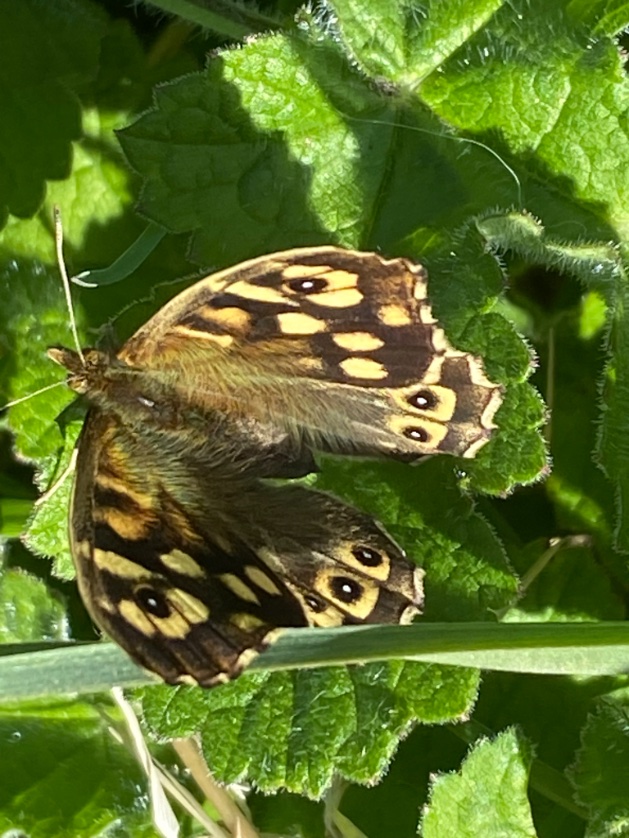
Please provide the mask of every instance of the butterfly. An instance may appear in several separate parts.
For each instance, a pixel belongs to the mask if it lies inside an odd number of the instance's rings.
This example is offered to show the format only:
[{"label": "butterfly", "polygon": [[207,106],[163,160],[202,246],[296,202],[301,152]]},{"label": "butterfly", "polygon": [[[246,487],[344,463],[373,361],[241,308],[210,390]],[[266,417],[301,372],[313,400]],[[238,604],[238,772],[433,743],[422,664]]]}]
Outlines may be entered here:
[{"label": "butterfly", "polygon": [[68,370],[67,384],[90,404],[79,440],[70,516],[71,544],[81,596],[95,623],[135,660],[170,684],[189,683],[208,687],[233,679],[285,627],[409,622],[423,607],[422,572],[374,519],[333,496],[307,488],[296,480],[317,470],[315,453],[414,461],[439,452],[473,458],[492,435],[503,388],[487,379],[480,358],[454,349],[430,311],[425,268],[408,260],[326,246],[290,250],[253,259],[202,279],[168,302],[115,353],[50,347],[49,356]]}]

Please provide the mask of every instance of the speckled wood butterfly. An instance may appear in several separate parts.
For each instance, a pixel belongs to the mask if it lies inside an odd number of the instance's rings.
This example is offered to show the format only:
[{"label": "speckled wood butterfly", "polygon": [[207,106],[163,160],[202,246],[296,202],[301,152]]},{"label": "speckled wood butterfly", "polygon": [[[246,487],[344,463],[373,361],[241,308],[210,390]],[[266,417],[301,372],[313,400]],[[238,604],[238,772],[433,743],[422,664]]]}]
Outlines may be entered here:
[{"label": "speckled wood butterfly", "polygon": [[439,451],[472,458],[489,439],[502,397],[501,387],[489,381],[478,358],[452,348],[430,310],[424,268],[408,261],[328,246],[291,250],[254,259],[201,280],[169,302],[113,356],[97,350],[49,349],[49,355],[69,371],[68,385],[91,404],[79,442],[71,512],[71,539],[81,595],[94,621],[139,663],[171,683],[193,683],[208,687],[237,676],[252,657],[266,647],[277,627],[409,622],[422,606],[422,574],[383,529],[366,515],[335,498],[286,480],[315,471],[314,452],[414,460]]}]

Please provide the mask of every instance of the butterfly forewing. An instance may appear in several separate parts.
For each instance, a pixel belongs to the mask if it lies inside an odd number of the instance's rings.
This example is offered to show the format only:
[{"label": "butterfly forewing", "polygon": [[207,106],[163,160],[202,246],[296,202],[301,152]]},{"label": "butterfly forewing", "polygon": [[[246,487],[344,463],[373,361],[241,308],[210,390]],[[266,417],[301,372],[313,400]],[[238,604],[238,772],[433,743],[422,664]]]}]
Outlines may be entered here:
[{"label": "butterfly forewing", "polygon": [[489,381],[478,358],[455,350],[434,318],[427,297],[426,270],[403,259],[386,260],[375,254],[323,247],[272,254],[203,280],[167,305],[125,345],[121,355],[127,362],[173,374],[189,371],[200,352],[214,357],[214,373],[209,383],[200,375],[194,386],[199,399],[222,400],[227,409],[242,410],[264,422],[285,428],[288,433],[305,435],[316,448],[341,453],[400,456],[407,460],[440,451],[473,457],[495,429],[494,416],[502,400],[502,387]]}]

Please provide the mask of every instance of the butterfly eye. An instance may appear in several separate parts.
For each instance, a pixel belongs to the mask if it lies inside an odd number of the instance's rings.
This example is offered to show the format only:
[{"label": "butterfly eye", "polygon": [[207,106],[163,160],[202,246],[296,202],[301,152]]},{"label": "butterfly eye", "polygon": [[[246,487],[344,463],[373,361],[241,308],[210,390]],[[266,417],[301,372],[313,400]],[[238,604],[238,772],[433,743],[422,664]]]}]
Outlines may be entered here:
[{"label": "butterfly eye", "polygon": [[170,616],[171,610],[170,606],[166,599],[161,593],[150,587],[140,587],[135,592],[135,597],[139,605],[148,613],[158,618],[166,618]]},{"label": "butterfly eye", "polygon": [[289,289],[294,292],[307,294],[318,293],[326,289],[329,283],[324,279],[320,278],[302,278],[292,280],[287,283]]},{"label": "butterfly eye", "polygon": [[352,553],[357,560],[363,565],[369,567],[378,567],[382,562],[382,556],[379,552],[367,547],[360,546],[353,549]]},{"label": "butterfly eye", "polygon": [[347,577],[339,576],[330,579],[329,583],[332,594],[338,600],[348,604],[356,601],[362,595],[363,589],[361,585],[353,579]]},{"label": "butterfly eye", "polygon": [[427,443],[429,440],[429,435],[426,430],[420,427],[410,427],[403,431],[404,436],[414,441],[422,443]]},{"label": "butterfly eye", "polygon": [[434,409],[437,404],[437,397],[429,390],[420,390],[407,398],[407,400],[410,405],[419,409]]}]

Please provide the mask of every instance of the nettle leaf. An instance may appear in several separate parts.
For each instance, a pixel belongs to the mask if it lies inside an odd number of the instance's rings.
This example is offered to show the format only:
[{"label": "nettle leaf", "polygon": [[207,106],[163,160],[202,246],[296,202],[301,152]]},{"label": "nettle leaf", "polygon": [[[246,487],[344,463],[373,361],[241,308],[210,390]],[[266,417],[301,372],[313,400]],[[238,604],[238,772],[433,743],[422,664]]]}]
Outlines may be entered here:
[{"label": "nettle leaf", "polygon": [[[608,322],[605,346],[608,353],[608,359],[599,384],[602,399],[596,448],[598,462],[611,482],[615,497],[615,508],[611,508],[604,489],[603,502],[607,504],[606,514],[608,518],[607,531],[611,532],[614,545],[625,552],[629,547],[629,510],[626,502],[628,457],[625,444],[627,432],[627,415],[626,382],[629,378],[629,353],[625,350],[629,337],[629,325],[626,313],[629,309],[629,296],[627,292],[627,272],[619,252],[608,244],[571,244],[554,238],[536,221],[525,215],[514,214],[503,219],[486,219],[478,224],[488,240],[498,247],[516,250],[529,258],[561,271],[573,273],[591,292],[599,293],[608,307]],[[578,479],[582,487],[579,493],[585,502],[596,487],[600,495],[599,480],[591,482],[582,473]],[[570,487],[562,483],[562,473],[550,490],[557,491],[560,500]],[[592,509],[588,514],[595,529],[601,531],[600,513]],[[567,499],[568,505],[574,502],[574,488]],[[590,387],[590,402],[594,396]]]},{"label": "nettle leaf", "polygon": [[590,716],[582,732],[581,745],[576,762],[569,773],[576,791],[577,800],[589,809],[590,817],[587,838],[601,838],[605,836],[625,834],[629,816],[626,788],[623,782],[629,757],[629,727],[626,701],[607,699],[599,702],[595,713]]},{"label": "nettle leaf", "polygon": [[544,540],[536,540],[518,553],[511,551],[510,555],[516,569],[523,574],[539,565],[539,574],[531,582],[527,581],[521,597],[503,616],[504,622],[518,622],[620,620],[625,618],[626,609],[618,594],[612,587],[609,577],[597,559],[597,555],[589,544],[572,544],[567,540],[550,549]]},{"label": "nettle leaf", "polygon": [[500,734],[492,741],[483,741],[476,744],[465,760],[460,771],[456,774],[438,776],[432,783],[432,792],[422,818],[422,837],[427,838],[475,838],[480,835],[507,835],[519,838],[536,838],[537,834],[533,822],[527,794],[527,788],[531,759],[530,747],[513,729]]},{"label": "nettle leaf", "polygon": [[44,640],[61,640],[67,638],[69,634],[65,609],[60,599],[50,592],[42,581],[21,570],[0,566],[0,643],[13,643]]},{"label": "nettle leaf", "polygon": [[[372,782],[382,774],[399,740],[414,720],[435,724],[462,718],[469,710],[478,689],[477,672],[468,669],[408,663],[385,664],[249,676],[209,693],[181,688],[175,698],[171,689],[143,690],[144,718],[157,736],[170,738],[200,732],[206,759],[221,780],[231,782],[247,779],[266,792],[283,788],[319,798],[336,773],[355,781]],[[410,556],[427,568],[427,619],[490,620],[494,610],[506,607],[517,595],[517,582],[507,564],[503,550],[495,535],[457,488],[453,467],[435,458],[422,467],[423,479],[418,482],[418,470],[377,464],[362,467],[358,481],[355,468],[343,462],[329,463],[318,482],[319,487],[336,491],[387,522]]]},{"label": "nettle leaf", "polygon": [[116,834],[152,838],[156,834],[152,825],[148,794],[144,792],[146,781],[136,760],[124,747],[114,741],[97,707],[75,701],[43,705],[24,705],[19,708],[4,708],[0,714],[0,739],[3,743],[3,758],[0,764],[0,829],[4,835],[25,834],[37,838],[71,835],[77,838]]},{"label": "nettle leaf", "polygon": [[265,792],[285,788],[318,798],[327,790],[335,773],[357,782],[373,782],[383,773],[401,738],[417,718],[433,723],[463,716],[475,695],[478,682],[475,670],[405,663],[396,663],[284,673],[250,674],[211,692],[196,689],[159,687],[142,690],[144,718],[155,735],[170,738],[199,733],[207,763],[223,782],[250,781]]},{"label": "nettle leaf", "polygon": [[[46,348],[56,343],[67,343],[71,341],[67,312],[64,308],[61,283],[54,272],[41,263],[14,260],[5,264],[0,273],[0,294],[5,302],[0,313],[0,340],[3,349],[0,370],[1,397],[3,404],[32,394],[56,381],[63,382],[63,376],[46,358]],[[63,437],[52,421],[73,398],[64,387],[60,386],[40,396],[35,396],[12,408],[8,414],[8,427],[14,432],[16,448],[25,459],[43,458],[57,453]]]},{"label": "nettle leaf", "polygon": [[[46,356],[47,347],[53,345],[72,345],[68,316],[59,279],[52,270],[38,262],[30,263],[24,260],[13,260],[0,271],[0,294],[6,302],[0,314],[0,340],[3,344],[4,356],[0,362],[0,399],[5,402],[33,394],[42,388],[58,382],[60,386],[29,398],[9,410],[6,425],[12,432],[15,446],[24,460],[37,461],[39,466],[38,485],[42,491],[51,486],[67,465],[80,426],[67,427],[67,436],[57,420],[73,400],[72,393],[63,385],[64,375]],[[73,574],[68,542],[67,528],[70,480],[66,479],[48,501],[37,508],[30,522],[27,542],[35,551],[47,556],[56,555],[58,575],[70,579]]]},{"label": "nettle leaf", "polygon": [[[35,5],[31,3],[8,4],[3,8],[0,41],[0,85],[2,89],[2,120],[3,126],[0,174],[0,217],[3,227],[9,213],[23,217],[34,214],[41,202],[45,189],[45,180],[66,178],[71,164],[71,142],[79,137],[81,132],[81,104],[65,84],[74,74],[83,76],[95,72],[97,45],[105,17],[96,7],[83,6],[81,16],[75,3],[62,2],[53,6]],[[46,125],[48,130],[42,132],[41,125]]]}]

